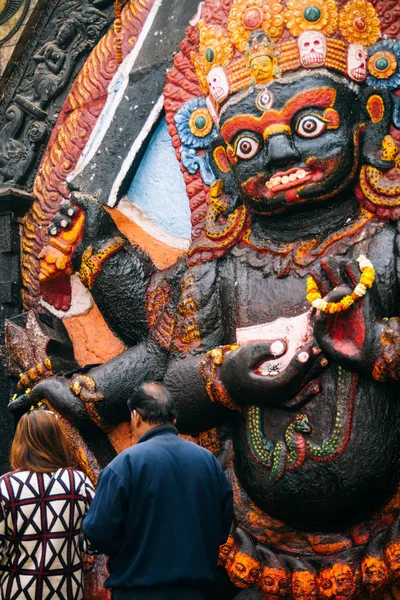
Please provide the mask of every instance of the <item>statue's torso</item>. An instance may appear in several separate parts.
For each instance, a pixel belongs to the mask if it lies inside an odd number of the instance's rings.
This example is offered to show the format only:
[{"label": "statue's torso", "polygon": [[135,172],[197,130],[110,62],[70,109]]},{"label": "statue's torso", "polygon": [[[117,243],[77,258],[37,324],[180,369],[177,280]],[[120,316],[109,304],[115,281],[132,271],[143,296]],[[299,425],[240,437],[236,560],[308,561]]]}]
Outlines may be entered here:
[{"label": "statue's torso", "polygon": [[[347,421],[348,431],[342,423],[340,448],[324,455],[323,460],[308,457],[302,466],[284,474],[282,478],[273,483],[269,480],[271,469],[252,449],[249,434],[249,414],[246,408],[237,423],[234,435],[235,458],[237,475],[250,496],[271,515],[302,527],[328,527],[332,529],[345,523],[358,520],[383,504],[393,492],[397,482],[400,462],[400,435],[392,425],[400,416],[400,408],[394,388],[373,380],[371,376],[348,375],[339,391],[338,384],[338,365],[332,362],[318,373],[316,379],[321,390],[293,408],[263,406],[263,434],[273,444],[285,440],[285,432],[297,414],[306,414],[312,427],[312,433],[304,437],[320,447],[323,441],[332,437],[339,403],[345,413],[342,418]],[[229,255],[219,273],[219,291],[224,324],[225,343],[234,343],[236,336],[232,323],[239,328],[268,323],[282,317],[295,317],[310,310],[306,297],[306,285],[304,273],[301,277],[294,268],[287,277],[279,278],[272,273],[266,276],[260,266],[252,266],[257,260],[244,261]],[[347,262],[356,259],[362,252],[371,259],[377,271],[377,284],[382,307],[377,307],[377,318],[398,315],[395,243],[395,227],[387,225],[360,245],[351,246],[338,258]],[[310,268],[320,271],[319,260],[315,262]]]}]

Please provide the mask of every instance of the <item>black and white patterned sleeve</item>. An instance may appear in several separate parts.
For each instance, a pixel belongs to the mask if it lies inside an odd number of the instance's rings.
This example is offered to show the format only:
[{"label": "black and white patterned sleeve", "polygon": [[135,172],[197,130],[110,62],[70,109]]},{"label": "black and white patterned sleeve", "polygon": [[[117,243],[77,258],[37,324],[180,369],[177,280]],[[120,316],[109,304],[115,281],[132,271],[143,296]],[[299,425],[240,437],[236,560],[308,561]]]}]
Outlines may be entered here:
[{"label": "black and white patterned sleeve", "polygon": [[[94,487],[88,477],[85,477],[85,485],[87,504],[87,510],[88,510],[93,500],[95,493]],[[92,555],[99,553],[91,544],[84,534],[82,532],[81,541],[81,548],[82,552]]]},{"label": "black and white patterned sleeve", "polygon": [[7,550],[6,527],[6,520],[4,506],[4,501],[5,499],[3,494],[3,490],[5,487],[2,477],[0,480],[0,563],[3,557]]}]

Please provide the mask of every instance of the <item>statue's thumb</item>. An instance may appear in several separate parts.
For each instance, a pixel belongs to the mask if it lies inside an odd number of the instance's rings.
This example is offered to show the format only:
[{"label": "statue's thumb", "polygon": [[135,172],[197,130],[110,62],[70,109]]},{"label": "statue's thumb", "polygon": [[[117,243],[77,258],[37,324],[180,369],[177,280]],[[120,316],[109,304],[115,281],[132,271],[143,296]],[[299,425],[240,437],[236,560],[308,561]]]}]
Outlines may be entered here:
[{"label": "statue's thumb", "polygon": [[83,209],[86,215],[86,220],[91,224],[95,224],[99,220],[99,216],[101,212],[102,207],[93,196],[79,192],[71,192],[71,201],[79,207]]}]

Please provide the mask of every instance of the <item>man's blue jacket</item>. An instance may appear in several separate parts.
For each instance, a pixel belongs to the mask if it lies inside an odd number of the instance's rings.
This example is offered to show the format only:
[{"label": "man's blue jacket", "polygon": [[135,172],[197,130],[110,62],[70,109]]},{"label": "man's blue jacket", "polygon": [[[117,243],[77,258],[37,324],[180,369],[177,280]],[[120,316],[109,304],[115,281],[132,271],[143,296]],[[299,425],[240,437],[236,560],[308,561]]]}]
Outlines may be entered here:
[{"label": "man's blue jacket", "polygon": [[137,445],[121,453],[101,473],[95,498],[84,521],[83,528],[85,534],[95,548],[110,557],[109,565],[110,575],[105,585],[113,588],[128,589],[175,585],[202,586],[214,582],[219,545],[225,542],[229,533],[233,516],[232,501],[232,491],[218,461],[211,453],[195,444],[180,438],[174,425],[160,425],[151,429],[139,439]]}]

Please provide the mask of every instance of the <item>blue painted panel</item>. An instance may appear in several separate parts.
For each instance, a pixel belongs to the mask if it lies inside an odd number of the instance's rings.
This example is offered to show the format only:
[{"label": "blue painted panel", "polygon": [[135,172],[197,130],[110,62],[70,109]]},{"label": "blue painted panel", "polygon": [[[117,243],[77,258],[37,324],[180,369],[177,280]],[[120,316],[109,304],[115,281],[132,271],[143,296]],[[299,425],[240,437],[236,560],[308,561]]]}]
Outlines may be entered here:
[{"label": "blue painted panel", "polygon": [[167,233],[190,240],[191,234],[190,209],[183,177],[167,128],[165,119],[163,119],[154,134],[131,184],[127,195],[129,200],[139,207],[143,212],[147,216]]}]

